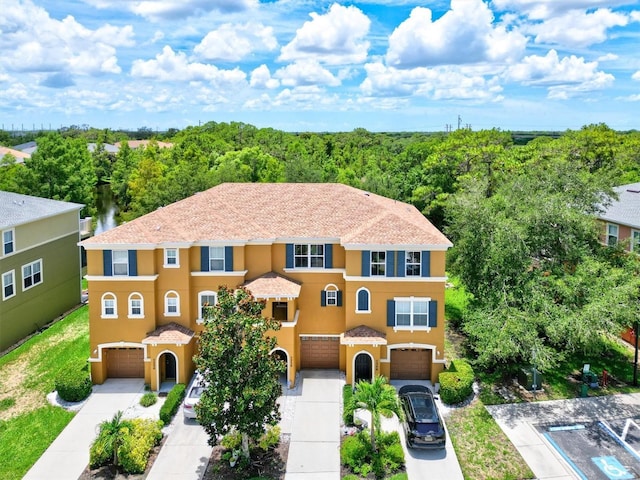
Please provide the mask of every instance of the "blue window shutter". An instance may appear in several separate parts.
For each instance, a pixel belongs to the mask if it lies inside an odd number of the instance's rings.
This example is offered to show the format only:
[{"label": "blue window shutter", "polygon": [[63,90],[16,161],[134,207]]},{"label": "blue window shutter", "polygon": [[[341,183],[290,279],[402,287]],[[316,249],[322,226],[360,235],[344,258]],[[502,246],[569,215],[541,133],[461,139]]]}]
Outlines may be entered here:
[{"label": "blue window shutter", "polygon": [[366,250],[362,252],[362,276],[366,277],[370,276],[370,251]]},{"label": "blue window shutter", "polygon": [[385,276],[388,277],[394,277],[394,270],[395,264],[394,266],[395,260],[394,261],[395,254],[394,256],[395,251],[387,251],[386,253],[386,257]]},{"label": "blue window shutter", "polygon": [[321,306],[326,306],[326,292],[327,291],[323,290],[321,292]]},{"label": "blue window shutter", "polygon": [[286,268],[294,268],[294,245],[292,244],[286,244]]},{"label": "blue window shutter", "polygon": [[369,309],[369,295],[367,290],[360,290],[358,293],[357,301],[358,305],[357,309],[359,310],[357,311],[368,311]]},{"label": "blue window shutter", "polygon": [[424,277],[430,277],[430,251],[422,251],[421,254],[421,276]]},{"label": "blue window shutter", "polygon": [[327,268],[333,268],[332,253],[332,244],[325,244],[324,247],[324,267]]},{"label": "blue window shutter", "polygon": [[343,295],[342,294],[343,292],[339,290],[337,292],[337,306],[342,306],[342,299]]},{"label": "blue window shutter", "polygon": [[226,246],[225,249],[225,271],[229,272],[234,270],[233,269],[233,247],[231,246]]},{"label": "blue window shutter", "polygon": [[129,276],[136,276],[138,275],[137,270],[137,251],[135,250],[129,250],[128,253],[128,264]]},{"label": "blue window shutter", "polygon": [[399,277],[404,277],[406,273],[406,252],[404,251],[398,251],[397,254],[397,263],[396,276]]},{"label": "blue window shutter", "polygon": [[201,272],[205,272],[209,271],[209,247],[207,246],[201,246]]},{"label": "blue window shutter", "polygon": [[433,300],[432,299],[429,303],[429,316],[428,321],[429,327],[437,327],[437,301]]},{"label": "blue window shutter", "polygon": [[113,275],[112,268],[112,251],[110,250],[104,250],[103,253],[103,272],[104,276],[111,276]]},{"label": "blue window shutter", "polygon": [[393,300],[387,300],[387,326],[391,327],[395,326],[395,301]]}]

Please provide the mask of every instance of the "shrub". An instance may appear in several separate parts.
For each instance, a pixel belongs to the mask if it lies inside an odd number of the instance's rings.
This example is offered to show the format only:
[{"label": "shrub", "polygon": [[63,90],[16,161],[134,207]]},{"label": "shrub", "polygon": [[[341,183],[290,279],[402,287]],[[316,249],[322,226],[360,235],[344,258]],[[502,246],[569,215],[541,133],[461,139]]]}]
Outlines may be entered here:
[{"label": "shrub", "polygon": [[160,420],[166,425],[168,425],[178,409],[185,394],[185,384],[176,384],[170,391],[167,396],[164,403],[161,408],[159,414]]},{"label": "shrub", "polygon": [[92,390],[92,384],[88,374],[86,372],[75,370],[65,370],[56,377],[54,382],[55,388],[58,394],[63,400],[71,402],[77,402],[86,399],[90,394]]},{"label": "shrub", "polygon": [[353,390],[351,385],[343,385],[343,421],[344,425],[349,426],[354,425],[354,413],[356,405],[353,399]]},{"label": "shrub", "polygon": [[259,447],[265,451],[272,447],[276,446],[279,443],[281,430],[279,426],[275,425],[276,426],[268,426],[264,434],[260,438],[258,442]]},{"label": "shrub", "polygon": [[123,443],[119,450],[119,458],[120,464],[124,471],[128,473],[142,473],[145,471],[149,456],[153,448],[160,443],[162,436],[161,426],[162,422],[149,419],[143,419],[139,418],[131,421],[132,427],[129,434],[125,436]]},{"label": "shrub", "polygon": [[354,473],[362,477],[367,477],[372,471],[377,478],[386,478],[391,474],[401,469],[404,464],[404,454],[399,435],[396,431],[388,433],[382,432],[376,436],[377,441],[378,453],[372,450],[368,431],[362,431],[355,435],[345,438],[341,447],[341,460],[342,464],[347,466]]},{"label": "shrub", "polygon": [[139,404],[144,407],[148,407],[155,404],[157,401],[157,396],[155,393],[151,392],[146,392],[141,398]]},{"label": "shrub", "polygon": [[235,430],[225,435],[221,440],[221,445],[225,448],[229,450],[234,450],[239,448],[241,444],[242,440],[242,436],[240,432]]},{"label": "shrub", "polygon": [[451,362],[450,367],[445,371],[439,374],[440,390],[440,396],[443,402],[447,404],[454,404],[462,402],[472,394],[473,390],[473,383],[475,376],[472,367],[464,360],[458,359]]},{"label": "shrub", "polygon": [[370,441],[366,432],[362,431],[355,435],[346,437],[342,443],[340,451],[341,460],[342,464],[348,466],[354,473],[366,476],[370,468],[369,462],[372,455],[372,450]]}]

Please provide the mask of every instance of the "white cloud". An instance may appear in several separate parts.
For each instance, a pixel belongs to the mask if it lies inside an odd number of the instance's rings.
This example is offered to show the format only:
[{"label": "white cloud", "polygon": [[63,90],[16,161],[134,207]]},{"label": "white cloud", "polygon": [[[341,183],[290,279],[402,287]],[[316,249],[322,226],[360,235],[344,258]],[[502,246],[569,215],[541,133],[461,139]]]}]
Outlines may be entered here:
[{"label": "white cloud", "polygon": [[264,26],[260,23],[254,23],[251,22],[240,25],[224,24],[219,28],[208,33],[201,42],[194,48],[194,52],[201,58],[210,60],[239,61],[243,59],[255,51],[270,51],[275,49],[278,44],[273,32],[273,28]]},{"label": "white cloud", "polygon": [[52,73],[59,72],[68,75],[97,75],[107,73],[121,73],[116,54],[116,47],[134,45],[132,26],[118,27],[107,24],[95,30],[91,30],[78,23],[72,15],[60,20],[52,19],[44,9],[36,6],[30,1],[7,0],[3,5],[3,13],[0,17],[0,52],[0,66],[10,71],[23,72],[43,72]]},{"label": "white cloud", "polygon": [[634,80],[639,81],[640,81],[640,70],[634,73],[631,78]]},{"label": "white cloud", "polygon": [[565,99],[580,93],[602,89],[611,85],[614,80],[613,75],[597,70],[598,62],[585,62],[584,58],[571,55],[560,60],[555,50],[550,50],[545,57],[534,55],[525,57],[522,62],[509,68],[506,76],[509,80],[530,86],[543,86],[548,87],[548,94],[550,98]]},{"label": "white cloud", "polygon": [[492,0],[493,5],[499,10],[516,11],[525,15],[534,20],[543,20],[562,15],[571,10],[591,10],[599,8],[613,8],[617,6],[629,5],[636,3],[634,0]]},{"label": "white cloud", "polygon": [[613,12],[609,9],[599,9],[591,13],[583,11],[573,10],[528,27],[527,32],[535,35],[535,43],[549,43],[575,47],[583,47],[607,41],[607,30],[613,27],[626,26],[629,18],[623,14]]},{"label": "white cloud", "polygon": [[323,67],[315,60],[302,60],[286,66],[277,70],[274,75],[281,80],[282,85],[289,87],[321,85],[334,86],[339,86],[342,82],[337,78],[328,70]]},{"label": "white cloud", "polygon": [[201,81],[222,86],[231,87],[246,83],[246,75],[238,68],[231,70],[221,70],[212,65],[194,62],[191,64],[183,52],[175,53],[170,46],[164,46],[163,51],[151,60],[135,60],[132,65],[131,76],[172,82],[181,81]]},{"label": "white cloud", "polygon": [[317,86],[301,86],[292,89],[286,88],[281,91],[274,99],[272,104],[276,107],[282,107],[295,108],[301,110],[320,110],[328,106],[334,106],[340,101],[338,95],[330,95],[323,89]]},{"label": "white cloud", "polygon": [[412,10],[410,17],[397,27],[389,39],[389,47],[386,57],[387,64],[400,68],[408,68],[424,66],[486,62],[509,63],[522,57],[528,39],[516,30],[509,31],[504,25],[494,24],[494,16],[487,4],[480,0],[452,0],[450,10],[437,20],[432,21],[432,12],[429,8],[417,7]]},{"label": "white cloud", "polygon": [[303,26],[297,30],[295,38],[288,44],[281,49],[280,61],[293,61],[313,58],[320,62],[331,65],[339,65],[365,62],[370,43],[365,39],[370,27],[370,20],[361,10],[353,6],[344,7],[334,2],[326,14],[321,15],[314,12],[310,13],[312,20],[305,22]]},{"label": "white cloud", "polygon": [[280,81],[277,79],[272,78],[269,68],[264,64],[263,64],[252,71],[250,77],[250,85],[252,88],[263,89],[273,89],[279,87]]},{"label": "white cloud", "polygon": [[597,62],[613,61],[617,60],[619,57],[617,54],[609,53],[606,54],[601,56],[597,58]]},{"label": "white cloud", "polygon": [[124,0],[85,0],[85,2],[99,9],[125,9],[152,21],[182,19],[195,16],[212,11],[217,11],[223,13],[230,13],[244,11],[258,6],[258,0],[144,0],[140,1]]}]

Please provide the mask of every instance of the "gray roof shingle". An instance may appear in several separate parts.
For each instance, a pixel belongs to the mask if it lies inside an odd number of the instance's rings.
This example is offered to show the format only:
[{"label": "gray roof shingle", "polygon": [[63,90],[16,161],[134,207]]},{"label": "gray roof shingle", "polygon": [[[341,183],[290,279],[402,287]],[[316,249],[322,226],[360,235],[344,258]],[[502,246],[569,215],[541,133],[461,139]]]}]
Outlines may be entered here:
[{"label": "gray roof shingle", "polygon": [[0,229],[5,229],[40,219],[76,210],[80,210],[85,205],[55,200],[19,194],[10,192],[0,191]]},{"label": "gray roof shingle", "polygon": [[606,221],[618,224],[629,226],[633,228],[640,229],[640,182],[619,186],[614,188],[619,198],[613,202],[599,218]]}]

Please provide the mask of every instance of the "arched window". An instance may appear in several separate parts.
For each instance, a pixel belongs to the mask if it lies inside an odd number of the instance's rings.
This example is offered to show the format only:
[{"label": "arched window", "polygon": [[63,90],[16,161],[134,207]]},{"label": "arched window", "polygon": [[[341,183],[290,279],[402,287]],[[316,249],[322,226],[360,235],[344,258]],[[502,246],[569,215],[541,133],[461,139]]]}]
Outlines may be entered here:
[{"label": "arched window", "polygon": [[370,293],[368,289],[364,287],[362,287],[356,291],[356,313],[371,313],[370,306]]},{"label": "arched window", "polygon": [[198,293],[199,315],[199,320],[203,320],[206,316],[205,312],[207,307],[213,307],[217,302],[217,292],[211,291],[203,291]]},{"label": "arched window", "polygon": [[144,303],[142,295],[139,293],[135,292],[130,294],[128,300],[128,314],[129,318],[144,318]]},{"label": "arched window", "polygon": [[117,300],[115,294],[108,292],[103,295],[101,301],[102,310],[101,314],[102,318],[117,318]]},{"label": "arched window", "polygon": [[175,291],[169,291],[165,294],[164,301],[164,316],[180,316],[180,301],[179,294]]},{"label": "arched window", "polygon": [[327,284],[321,294],[321,306],[342,306],[342,293],[335,284]]}]

